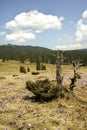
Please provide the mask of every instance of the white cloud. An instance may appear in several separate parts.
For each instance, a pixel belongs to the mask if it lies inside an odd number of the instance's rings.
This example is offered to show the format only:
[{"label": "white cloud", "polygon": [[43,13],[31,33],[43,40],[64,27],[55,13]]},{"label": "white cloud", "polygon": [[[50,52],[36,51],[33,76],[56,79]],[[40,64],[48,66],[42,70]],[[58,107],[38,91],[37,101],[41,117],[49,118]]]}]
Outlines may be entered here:
[{"label": "white cloud", "polygon": [[82,45],[80,44],[73,44],[69,45],[58,45],[54,48],[56,49],[61,50],[68,50],[81,49],[82,47]]},{"label": "white cloud", "polygon": [[87,18],[87,10],[85,10],[82,15],[83,18]]},{"label": "white cloud", "polygon": [[76,41],[79,42],[83,43],[81,42],[85,43],[86,40],[87,42],[87,10],[83,12],[82,17],[78,22],[77,25],[76,37]]},{"label": "white cloud", "polygon": [[18,31],[20,30],[14,32],[10,34],[8,34],[6,36],[6,40],[8,41],[12,41],[20,43],[21,41],[23,43],[27,41],[28,40],[35,39],[35,35],[33,33],[26,31],[22,30],[24,31]]},{"label": "white cloud", "polygon": [[25,12],[24,12],[18,15],[14,18],[15,19],[11,21],[7,23],[6,23],[5,27],[9,29],[25,28],[32,28],[36,30],[40,30],[51,29],[49,28],[54,29],[61,29],[62,23],[60,22],[62,22],[64,18],[62,17],[59,18],[59,17],[51,15],[47,15],[37,11],[38,10],[33,10],[35,11]]},{"label": "white cloud", "polygon": [[0,36],[2,36],[6,34],[6,32],[2,31],[4,32],[0,32]]},{"label": "white cloud", "polygon": [[[14,19],[10,21],[5,24],[5,28],[11,31],[11,33],[6,35],[6,39],[7,41],[22,42],[26,42],[26,40],[30,40],[35,38],[36,33],[40,33],[45,30],[50,29],[57,29],[57,30],[61,29],[62,25],[62,21],[65,19],[63,17],[59,17],[51,15],[47,15],[37,11],[38,10],[33,10],[35,11],[25,12],[21,13],[14,18]],[[27,33],[26,31],[27,29]]]}]

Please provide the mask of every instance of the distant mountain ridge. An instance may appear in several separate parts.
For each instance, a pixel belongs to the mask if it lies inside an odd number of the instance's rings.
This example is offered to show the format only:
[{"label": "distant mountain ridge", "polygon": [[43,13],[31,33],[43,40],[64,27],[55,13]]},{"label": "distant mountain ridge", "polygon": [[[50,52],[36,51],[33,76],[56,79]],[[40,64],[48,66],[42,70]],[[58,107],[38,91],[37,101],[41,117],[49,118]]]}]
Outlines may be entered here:
[{"label": "distant mountain ridge", "polygon": [[22,44],[22,46],[7,44],[9,45],[1,45],[0,48],[0,59],[11,60],[9,59],[14,60],[25,60],[27,59],[31,62],[36,62],[37,57],[38,58],[41,60],[43,61],[41,62],[46,62],[46,63],[48,62],[53,63],[51,62],[55,62],[55,60],[52,55],[53,51],[50,49],[42,47],[34,46],[23,46]]},{"label": "distant mountain ridge", "polygon": [[[31,62],[36,62],[37,58],[38,58],[42,61],[40,62],[51,63],[55,64],[56,62],[56,56],[58,51],[56,50],[52,50],[47,48],[36,46],[25,46],[13,45],[9,44],[7,45],[0,45],[0,59],[9,60],[24,60],[24,61],[28,59]],[[70,50],[64,51],[64,58],[65,56],[64,63],[66,64],[70,64],[73,60],[77,60],[77,59],[81,60],[84,64],[85,65],[87,65],[87,49],[82,49],[78,50]],[[61,52],[60,50],[59,52]]]}]

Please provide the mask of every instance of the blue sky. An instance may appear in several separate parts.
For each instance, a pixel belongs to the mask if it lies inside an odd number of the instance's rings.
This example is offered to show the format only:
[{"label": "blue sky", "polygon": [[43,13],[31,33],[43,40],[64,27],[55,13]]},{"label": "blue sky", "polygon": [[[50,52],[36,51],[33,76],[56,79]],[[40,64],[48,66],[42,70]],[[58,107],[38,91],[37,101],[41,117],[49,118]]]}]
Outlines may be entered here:
[{"label": "blue sky", "polygon": [[87,48],[87,0],[0,0],[0,45],[9,43],[12,44],[21,45],[25,45],[40,46],[52,49],[56,49],[69,50],[76,49]]}]

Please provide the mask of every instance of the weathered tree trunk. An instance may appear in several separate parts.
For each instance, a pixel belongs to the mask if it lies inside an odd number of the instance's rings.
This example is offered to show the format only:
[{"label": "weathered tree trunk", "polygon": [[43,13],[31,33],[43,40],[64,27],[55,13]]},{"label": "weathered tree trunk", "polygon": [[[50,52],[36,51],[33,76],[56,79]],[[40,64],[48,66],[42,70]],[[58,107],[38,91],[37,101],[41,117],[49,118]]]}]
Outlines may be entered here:
[{"label": "weathered tree trunk", "polygon": [[69,79],[71,80],[71,82],[69,90],[70,89],[72,92],[75,86],[76,88],[76,78],[74,77]]},{"label": "weathered tree trunk", "polygon": [[61,56],[57,56],[56,63],[56,79],[58,84],[62,86],[63,81],[62,70],[61,66],[63,62],[63,54],[59,55]]},{"label": "weathered tree trunk", "polygon": [[80,79],[80,75],[78,74],[77,70],[81,64],[77,61],[73,61],[72,63],[73,65],[74,73],[74,77],[69,79],[71,80],[71,82],[69,90],[70,89],[72,92],[75,86],[76,88],[76,83],[77,79]]}]

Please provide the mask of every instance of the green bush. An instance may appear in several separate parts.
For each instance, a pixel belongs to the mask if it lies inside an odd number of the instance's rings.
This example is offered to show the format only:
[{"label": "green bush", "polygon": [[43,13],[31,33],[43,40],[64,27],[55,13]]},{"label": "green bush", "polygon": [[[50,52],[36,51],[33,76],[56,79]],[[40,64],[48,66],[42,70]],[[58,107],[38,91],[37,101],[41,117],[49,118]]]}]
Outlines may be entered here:
[{"label": "green bush", "polygon": [[36,70],[40,70],[40,61],[41,60],[37,59],[36,64]]},{"label": "green bush", "polygon": [[61,91],[61,87],[60,86],[51,84],[49,80],[47,79],[43,79],[45,80],[39,80],[35,82],[31,82],[31,81],[26,82],[26,88],[34,94],[35,94],[37,100],[45,101],[52,100],[54,98],[56,98],[60,95]]},{"label": "green bush", "polygon": [[26,70],[24,66],[20,66],[20,73],[26,73]]},{"label": "green bush", "polygon": [[41,70],[46,70],[46,66],[42,64],[41,65]]},{"label": "green bush", "polygon": [[27,67],[27,72],[30,72],[30,69],[31,68]]},{"label": "green bush", "polygon": [[36,71],[34,71],[33,73],[32,71],[32,75],[38,75],[40,73]]},{"label": "green bush", "polygon": [[5,58],[4,59],[3,57],[2,62],[5,62]]}]

